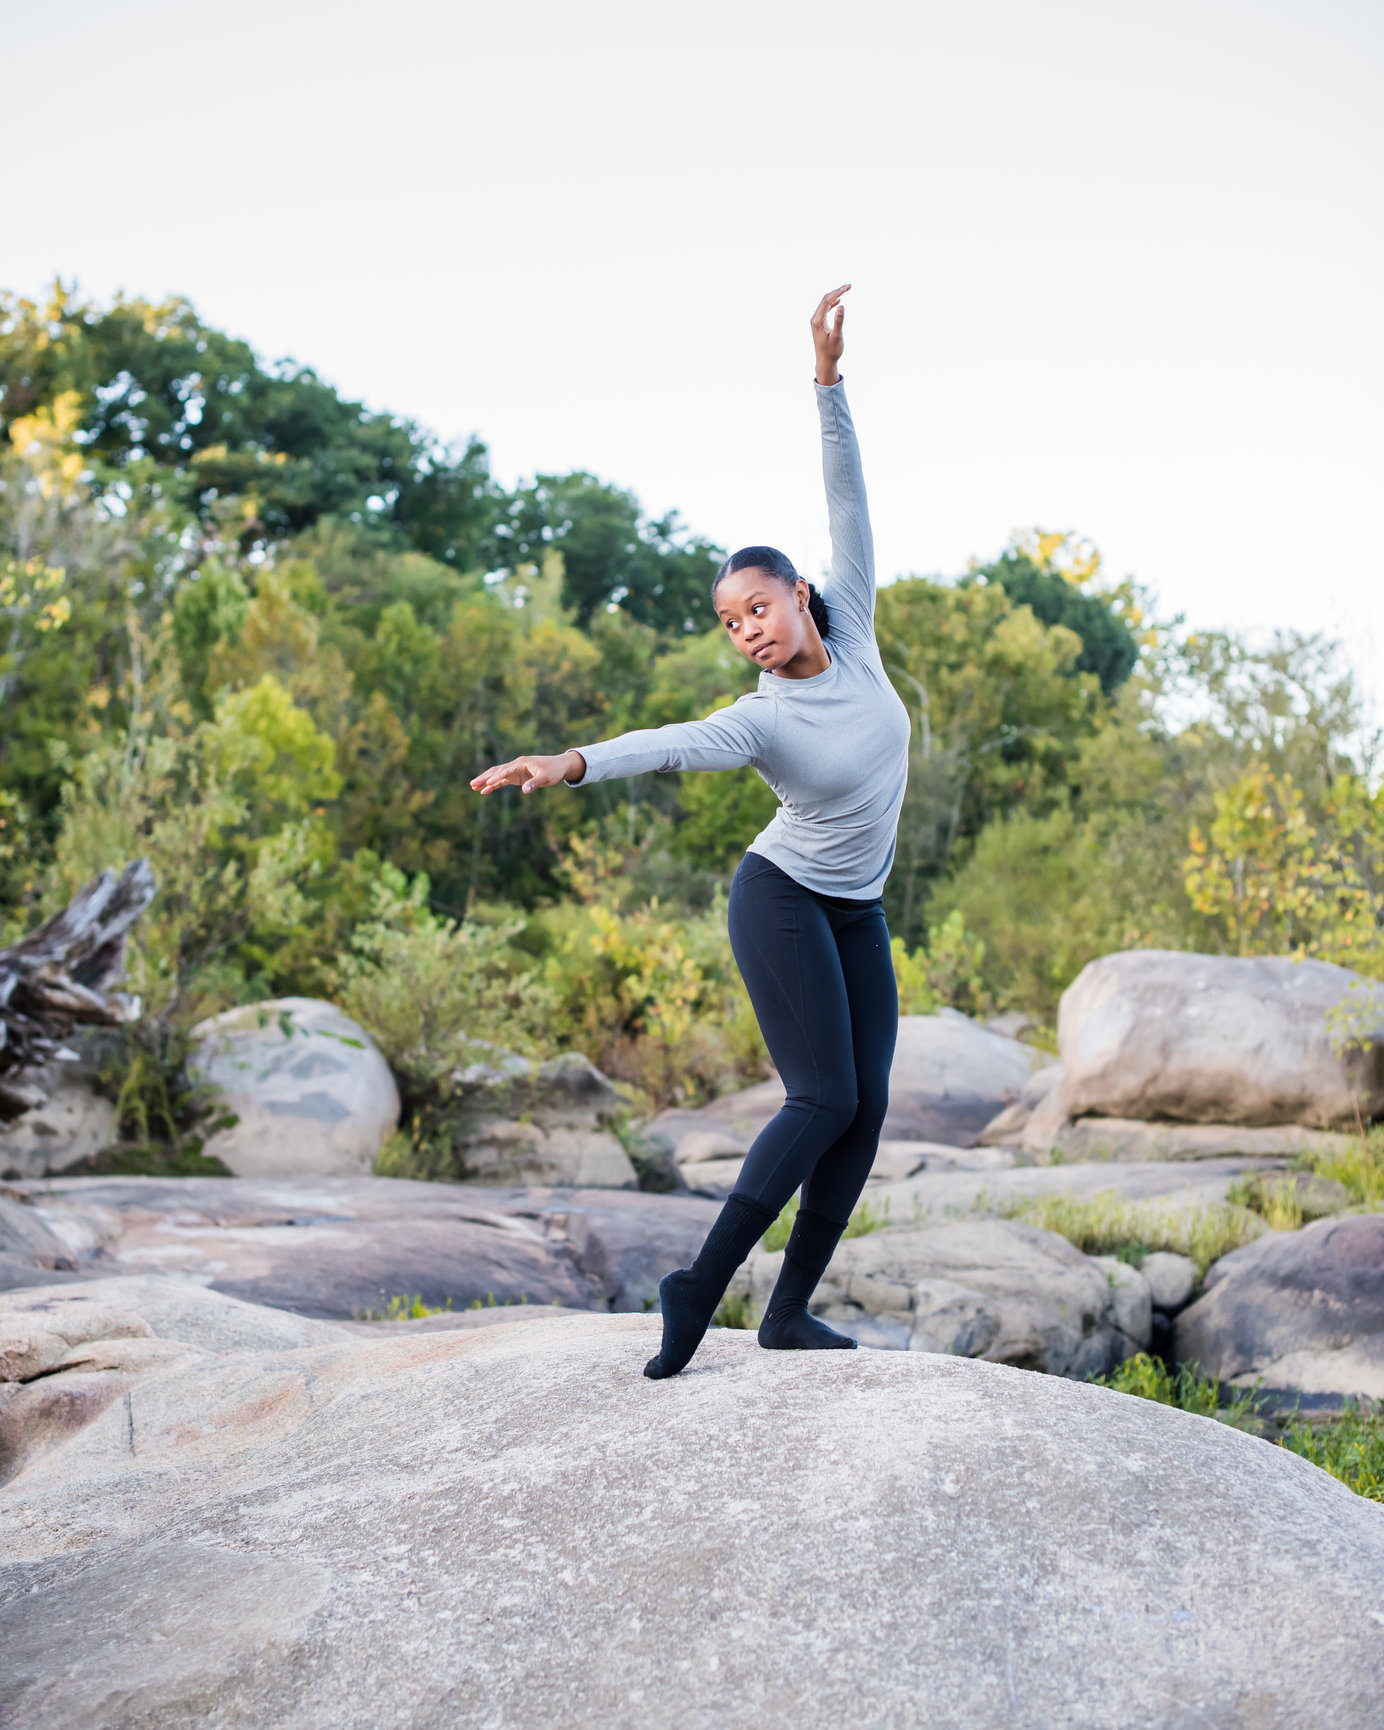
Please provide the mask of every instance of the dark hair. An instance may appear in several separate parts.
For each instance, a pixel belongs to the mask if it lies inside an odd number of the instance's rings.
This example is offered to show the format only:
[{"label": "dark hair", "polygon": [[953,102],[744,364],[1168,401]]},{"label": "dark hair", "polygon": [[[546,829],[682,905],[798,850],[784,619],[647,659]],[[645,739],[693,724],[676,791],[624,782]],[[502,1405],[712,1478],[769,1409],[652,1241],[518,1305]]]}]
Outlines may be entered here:
[{"label": "dark hair", "polygon": [[[725,560],[713,582],[711,592],[714,606],[715,593],[723,578],[733,573],[759,567],[791,589],[801,579],[792,562],[786,555],[772,547],[759,545],[741,548]],[[829,616],[827,605],[814,584],[808,581],[809,597],[808,610],[822,638],[829,636]]]}]

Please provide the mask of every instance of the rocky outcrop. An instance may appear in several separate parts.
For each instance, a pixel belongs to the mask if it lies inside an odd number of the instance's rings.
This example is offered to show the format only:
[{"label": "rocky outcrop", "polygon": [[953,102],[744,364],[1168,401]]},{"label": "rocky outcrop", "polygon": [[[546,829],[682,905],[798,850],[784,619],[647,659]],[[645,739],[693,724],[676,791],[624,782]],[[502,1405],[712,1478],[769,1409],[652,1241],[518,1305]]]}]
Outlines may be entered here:
[{"label": "rocky outcrop", "polygon": [[[972,1147],[983,1129],[1019,1097],[1034,1072],[1049,1061],[1038,1051],[947,1008],[934,1015],[902,1015],[890,1078],[890,1106],[882,1132],[883,1140],[936,1143],[956,1147]],[[696,1110],[668,1110],[652,1121],[646,1133],[660,1140],[679,1162],[708,1156],[683,1150],[702,1147],[707,1136],[719,1139],[718,1158],[746,1152],[754,1138],[783,1105],[784,1087],[777,1077]]]},{"label": "rocky outcrop", "polygon": [[1362,1396],[1384,1400],[1384,1214],[1323,1220],[1296,1232],[1270,1234],[1222,1259],[1209,1270],[1204,1295],[1178,1318],[1174,1345],[1179,1360],[1196,1362],[1210,1376],[1247,1385],[1260,1380],[1269,1391],[1296,1390],[1310,1396]]},{"label": "rocky outcrop", "polygon": [[[55,1254],[86,1275],[162,1271],[243,1299],[328,1319],[381,1309],[393,1297],[416,1296],[431,1307],[520,1303],[642,1310],[655,1300],[661,1275],[690,1261],[718,1210],[714,1201],[607,1189],[487,1188],[383,1178],[251,1180],[160,1178],[74,1178],[55,1184],[17,1186],[0,1223],[15,1215],[15,1252],[8,1268],[0,1262],[0,1285],[36,1284],[33,1268],[56,1266]],[[33,1233],[33,1256],[21,1258],[20,1226]]]},{"label": "rocky outcrop", "polygon": [[[933,1226],[891,1228],[842,1242],[813,1299],[812,1310],[871,1346],[974,1357],[1077,1378],[1105,1373],[1125,1357],[1150,1344],[1150,1309],[1147,1286],[1130,1268],[1115,1275],[1055,1234],[1010,1220],[980,1218]],[[755,1253],[744,1276],[755,1304],[765,1306],[782,1262],[782,1254]],[[1124,1296],[1126,1286],[1141,1288],[1132,1299]]]},{"label": "rocky outcrop", "polygon": [[1384,987],[1324,962],[1276,957],[1236,958],[1149,950],[1115,953],[1088,964],[1060,1001],[1058,1034],[1063,1070],[1057,1097],[1065,1119],[1092,1117],[1223,1125],[1300,1125],[1315,1129],[1348,1130],[1384,1114]]},{"label": "rocky outcrop", "polygon": [[86,1424],[38,1443],[0,1496],[0,1718],[36,1730],[202,1724],[270,1729],[400,1722],[419,1730],[646,1730],[653,1725],[782,1730],[803,1720],[895,1730],[921,1722],[995,1730],[1018,1724],[1181,1730],[1204,1724],[1373,1730],[1384,1682],[1384,1516],[1302,1459],[1207,1420],[1091,1386],[929,1353],[770,1354],[748,1334],[713,1332],[688,1374],[654,1385],[638,1373],[659,1336],[656,1317],[578,1317],[415,1336],[237,1343],[203,1310],[174,1337],[146,1300],[127,1289],[94,1299],[148,1327],[109,1342],[173,1347],[160,1367],[56,1371],[44,1380],[110,1376],[126,1383]]},{"label": "rocky outcrop", "polygon": [[398,1126],[400,1103],[391,1070],[365,1030],[331,1003],[305,998],[282,998],[227,1011],[195,1026],[192,1077],[212,1090],[237,1123],[210,1135],[203,1150],[238,1177],[343,1176],[369,1172],[383,1140]]},{"label": "rocky outcrop", "polygon": [[449,1177],[460,1182],[505,1185],[559,1185],[581,1187],[636,1187],[636,1171],[611,1126],[621,1105],[612,1083],[581,1054],[572,1052],[540,1064],[518,1057],[507,1057],[495,1064],[475,1064],[455,1077],[456,1096],[447,1121],[451,1162]]}]

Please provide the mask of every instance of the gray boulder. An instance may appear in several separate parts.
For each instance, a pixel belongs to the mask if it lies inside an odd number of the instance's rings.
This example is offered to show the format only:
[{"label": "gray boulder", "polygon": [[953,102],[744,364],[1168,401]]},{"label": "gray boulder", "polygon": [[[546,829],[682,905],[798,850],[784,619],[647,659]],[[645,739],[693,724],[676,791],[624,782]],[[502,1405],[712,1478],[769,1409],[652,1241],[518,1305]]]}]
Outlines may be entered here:
[{"label": "gray boulder", "polygon": [[1151,1302],[1154,1309],[1170,1315],[1184,1308],[1190,1299],[1196,1284],[1197,1264],[1189,1257],[1166,1251],[1156,1251],[1145,1257],[1140,1270],[1150,1289]]},{"label": "gray boulder", "polygon": [[[898,1349],[945,1352],[1080,1378],[1104,1372],[1150,1342],[1146,1287],[1141,1306],[1121,1300],[1122,1276],[1114,1283],[1104,1269],[1056,1234],[1006,1219],[977,1218],[937,1226],[893,1227],[842,1242],[817,1291],[812,1309],[867,1344]],[[761,1251],[752,1256],[746,1276],[753,1303],[766,1305],[783,1256]],[[1137,1330],[1126,1335],[1122,1321]]]},{"label": "gray boulder", "polygon": [[1269,1235],[1222,1259],[1209,1271],[1204,1295],[1176,1319],[1175,1349],[1179,1360],[1197,1362],[1208,1375],[1245,1385],[1260,1379],[1269,1390],[1295,1390],[1315,1396],[1384,1398],[1384,1214],[1322,1220],[1297,1232]]},{"label": "gray boulder", "polygon": [[[259,1729],[400,1722],[419,1730],[642,1730],[661,1725],[780,1730],[803,1721],[898,1730],[923,1722],[981,1730],[1057,1723],[1075,1730],[1189,1730],[1199,1725],[1375,1730],[1384,1672],[1384,1515],[1302,1459],[1216,1423],[1095,1387],[927,1353],[769,1354],[744,1333],[713,1332],[689,1371],[672,1383],[648,1384],[639,1369],[658,1341],[658,1318],[594,1316],[230,1352],[149,1337],[187,1355],[137,1376],[84,1427],[38,1445],[0,1496],[0,1718],[39,1730],[101,1725],[254,1725]],[[50,1382],[127,1374],[67,1369]]]},{"label": "gray boulder", "polygon": [[[882,1133],[885,1140],[938,1143],[956,1147],[973,1147],[984,1128],[1018,1098],[1034,1073],[1050,1062],[1044,1054],[947,1008],[934,1015],[902,1015],[890,1078],[890,1105]],[[682,1163],[681,1147],[689,1137],[715,1134],[743,1152],[783,1104],[783,1084],[775,1078],[696,1110],[668,1110],[653,1120],[647,1132],[661,1137]]]},{"label": "gray boulder", "polygon": [[636,1187],[635,1169],[611,1126],[621,1105],[612,1083],[581,1054],[570,1053],[540,1064],[512,1056],[497,1064],[474,1064],[456,1075],[457,1098],[448,1120],[453,1165],[449,1175],[462,1182],[503,1185],[530,1184],[588,1187]]},{"label": "gray boulder", "polygon": [[0,1121],[0,1178],[7,1180],[38,1177],[60,1171],[107,1148],[115,1138],[115,1112],[113,1103],[95,1091],[86,1072],[78,1065],[59,1061],[22,1072],[24,1082],[42,1096],[42,1102],[12,1119]]},{"label": "gray boulder", "polygon": [[400,1106],[398,1091],[388,1065],[364,1029],[331,1003],[305,998],[283,998],[229,1010],[194,1027],[195,1053],[190,1067],[195,1079],[216,1089],[237,1123],[210,1136],[203,1150],[239,1177],[354,1175],[369,1172],[383,1140],[397,1128]]},{"label": "gray boulder", "polygon": [[1324,962],[1275,957],[1237,958],[1149,950],[1115,953],[1090,963],[1063,995],[1057,1024],[1063,1072],[1057,1098],[1065,1118],[1095,1117],[1224,1125],[1292,1125],[1345,1130],[1384,1114],[1384,987]]}]

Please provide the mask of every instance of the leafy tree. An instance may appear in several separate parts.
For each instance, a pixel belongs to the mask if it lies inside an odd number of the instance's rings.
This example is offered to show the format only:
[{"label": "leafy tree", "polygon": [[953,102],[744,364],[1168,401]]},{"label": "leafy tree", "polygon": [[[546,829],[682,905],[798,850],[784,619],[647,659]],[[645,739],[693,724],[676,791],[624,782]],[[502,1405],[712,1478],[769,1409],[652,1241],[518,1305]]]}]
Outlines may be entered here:
[{"label": "leafy tree", "polygon": [[1107,697],[1131,675],[1139,656],[1139,643],[1121,607],[1128,597],[1115,593],[1092,591],[1085,586],[1098,578],[1101,558],[1094,550],[1073,544],[1072,537],[1036,532],[1019,540],[991,563],[974,566],[966,581],[999,584],[1016,606],[1027,606],[1045,626],[1062,626],[1074,632],[1082,644],[1071,670],[1095,675]]},{"label": "leafy tree", "polygon": [[524,563],[539,564],[549,548],[561,553],[564,567],[563,600],[583,628],[601,611],[618,607],[636,621],[662,631],[681,633],[704,629],[714,621],[709,589],[723,555],[721,549],[688,531],[673,511],[654,521],[643,516],[635,496],[582,470],[564,476],[542,475],[514,495],[496,529],[496,562],[511,566]]},{"label": "leafy tree", "polygon": [[237,499],[241,542],[278,542],[332,514],[372,528],[397,545],[411,545],[446,564],[471,569],[494,511],[485,448],[474,439],[459,452],[446,450],[414,424],[345,399],[310,368],[261,362],[249,345],[205,324],[187,302],[119,298],[106,309],[79,300],[59,282],[43,305],[9,294],[0,295],[0,414],[6,423],[69,399],[78,405],[80,447],[106,477],[146,473],[150,464],[176,480],[176,491],[210,524],[217,500]]}]

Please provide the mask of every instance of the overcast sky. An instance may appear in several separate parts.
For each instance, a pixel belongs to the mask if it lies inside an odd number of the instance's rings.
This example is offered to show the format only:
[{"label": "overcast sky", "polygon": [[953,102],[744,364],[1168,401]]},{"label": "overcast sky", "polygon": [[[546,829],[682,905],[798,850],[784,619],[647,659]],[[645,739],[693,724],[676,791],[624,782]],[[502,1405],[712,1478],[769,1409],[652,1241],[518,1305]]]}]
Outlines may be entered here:
[{"label": "overcast sky", "polygon": [[1384,696],[1384,564],[1379,523],[1384,452],[1384,228],[1381,193],[1384,8],[1375,0],[915,0],[523,3],[242,0],[233,8],[152,0],[70,0],[62,8],[0,0],[11,107],[0,282],[33,294],[58,271],[94,295],[179,293],[271,357],[295,355],[348,392],[453,434],[481,433],[505,482],[540,469],[590,468],[729,545],[771,540],[813,570],[826,555],[805,320],[824,288],[852,279],[846,372],[865,453],[882,572],[957,572],[1026,525],[1076,529],[1196,625],[1329,630],[1344,637],[1378,697]]}]

